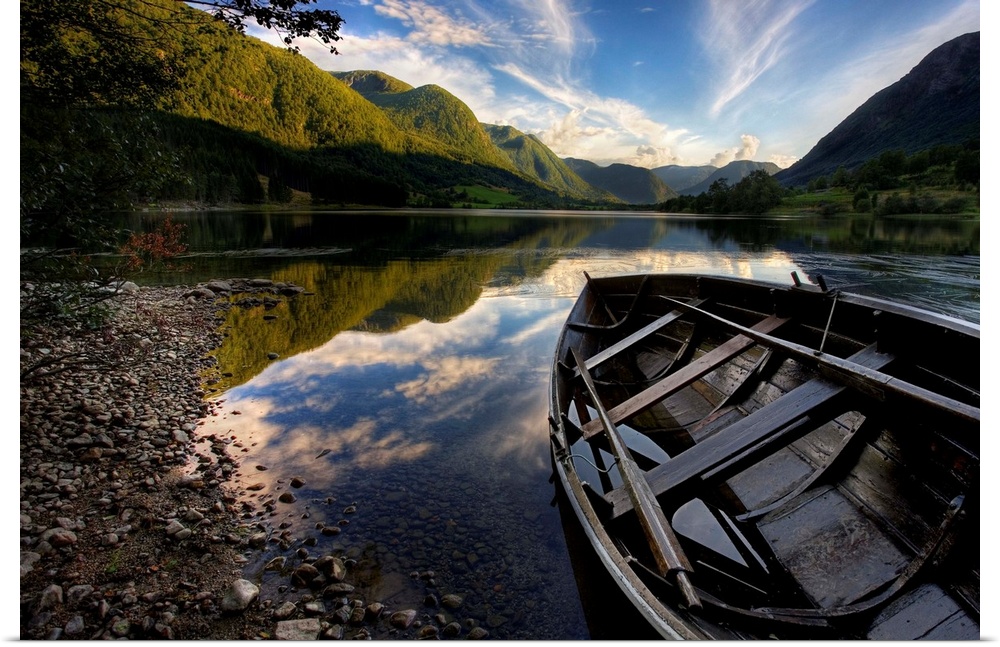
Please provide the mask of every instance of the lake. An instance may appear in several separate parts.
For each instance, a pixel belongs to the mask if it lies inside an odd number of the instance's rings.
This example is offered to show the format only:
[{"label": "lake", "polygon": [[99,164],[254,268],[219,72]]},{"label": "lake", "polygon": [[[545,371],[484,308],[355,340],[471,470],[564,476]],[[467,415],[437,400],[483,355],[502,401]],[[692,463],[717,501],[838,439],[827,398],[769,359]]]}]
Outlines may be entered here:
[{"label": "lake", "polygon": [[[247,521],[273,532],[274,542],[247,564],[246,577],[262,584],[262,598],[298,600],[301,595],[279,589],[289,578],[263,566],[280,554],[298,564],[297,549],[315,556],[332,553],[352,560],[349,579],[360,596],[395,609],[412,608],[486,628],[492,638],[552,640],[643,636],[642,630],[615,599],[595,594],[617,591],[601,577],[557,503],[548,450],[547,398],[552,353],[564,318],[589,275],[651,271],[719,274],[790,283],[793,270],[806,281],[821,273],[830,287],[901,300],[978,323],[980,315],[979,223],[975,220],[786,217],[728,218],[622,213],[476,211],[259,213],[197,212],[172,215],[187,228],[186,273],[143,276],[149,282],[192,283],[213,278],[256,277],[299,284],[308,292],[272,308],[230,309],[223,324],[227,335],[217,355],[224,378],[211,386],[222,407],[200,430],[233,440],[230,452],[241,457],[240,482],[261,487],[243,495],[263,511],[247,513]],[[461,595],[461,608],[441,611],[425,606],[426,596]],[[135,214],[127,225],[147,230],[162,216]],[[277,500],[291,491],[295,502]],[[293,476],[305,484],[291,488]]]}]

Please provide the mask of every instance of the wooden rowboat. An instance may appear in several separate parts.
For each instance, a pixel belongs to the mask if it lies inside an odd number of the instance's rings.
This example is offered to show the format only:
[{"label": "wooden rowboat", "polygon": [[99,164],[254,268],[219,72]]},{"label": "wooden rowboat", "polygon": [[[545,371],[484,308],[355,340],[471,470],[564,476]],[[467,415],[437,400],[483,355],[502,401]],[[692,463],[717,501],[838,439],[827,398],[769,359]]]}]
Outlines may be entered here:
[{"label": "wooden rowboat", "polygon": [[802,283],[795,274],[787,286],[723,277],[676,275],[635,275],[590,279],[571,311],[558,343],[551,385],[550,437],[555,471],[595,551],[623,592],[663,637],[679,639],[979,639],[979,517],[979,326],[905,305],[830,289]]}]

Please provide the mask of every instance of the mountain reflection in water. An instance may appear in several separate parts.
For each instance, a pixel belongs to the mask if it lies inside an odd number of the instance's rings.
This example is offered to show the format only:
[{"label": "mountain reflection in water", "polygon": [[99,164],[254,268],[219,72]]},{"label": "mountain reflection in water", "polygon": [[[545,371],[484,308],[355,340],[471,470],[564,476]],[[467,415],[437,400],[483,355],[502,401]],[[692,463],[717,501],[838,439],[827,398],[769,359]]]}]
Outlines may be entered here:
[{"label": "mountain reflection in water", "polygon": [[[273,533],[265,553],[247,564],[246,576],[262,584],[262,599],[299,599],[279,588],[289,576],[262,566],[278,554],[297,564],[296,550],[306,547],[309,555],[337,554],[353,560],[349,576],[358,596],[396,609],[411,608],[488,629],[492,638],[573,639],[630,635],[614,606],[582,604],[554,494],[548,450],[548,382],[554,348],[563,320],[585,281],[584,275],[653,271],[722,274],[787,283],[793,270],[805,279],[823,273],[830,286],[909,301],[975,321],[979,319],[978,222],[904,223],[806,219],[724,219],[603,214],[458,214],[180,214],[173,217],[189,226],[192,272],[183,282],[237,276],[294,282],[308,291],[273,308],[229,309],[224,325],[228,336],[217,354],[221,370],[232,375],[220,384],[221,414],[206,421],[200,432],[232,440],[229,452],[241,458],[240,483],[257,487],[242,495],[264,509],[250,521]],[[426,608],[426,595],[460,594],[464,603],[456,610]],[[305,482],[301,488],[290,487],[293,476]],[[277,499],[292,491],[294,502]]]}]

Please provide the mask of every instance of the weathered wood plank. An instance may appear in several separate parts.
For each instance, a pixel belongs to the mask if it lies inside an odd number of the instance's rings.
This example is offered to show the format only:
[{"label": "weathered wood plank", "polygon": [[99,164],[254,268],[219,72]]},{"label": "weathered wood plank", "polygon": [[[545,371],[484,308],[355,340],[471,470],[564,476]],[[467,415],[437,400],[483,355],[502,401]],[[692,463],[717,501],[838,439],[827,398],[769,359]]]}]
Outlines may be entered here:
[{"label": "weathered wood plank", "polygon": [[936,585],[926,584],[894,601],[880,613],[873,623],[867,638],[873,640],[911,640],[920,639],[953,616],[961,612],[961,608],[946,592]]},{"label": "weathered wood plank", "polygon": [[[607,348],[587,359],[585,365],[587,369],[592,371],[598,366],[604,362],[627,349],[683,316],[684,312],[680,310],[674,310],[624,338]],[[705,303],[704,298],[691,302],[699,306]],[[578,377],[580,373],[579,366],[574,370],[573,377]]]},{"label": "weathered wood plank", "polygon": [[[668,377],[608,411],[611,420],[616,423],[629,418],[647,409],[738,355],[755,343],[748,337],[739,335],[719,346],[713,351],[678,370]],[[754,332],[772,332],[789,320],[770,316],[753,327]],[[583,426],[584,436],[589,437],[601,432],[599,421],[592,421]]]},{"label": "weathered wood plank", "polygon": [[[666,463],[648,472],[647,479],[657,496],[691,483],[704,475],[732,462],[734,457],[741,456],[765,443],[772,445],[794,430],[798,422],[845,391],[847,387],[833,383],[823,378],[816,378],[792,391],[765,408],[758,410],[721,432],[709,437]],[[879,353],[872,346],[851,357],[851,362],[870,367],[882,367],[889,363],[893,357]],[[615,505],[614,516],[618,517],[632,509],[627,497],[616,490],[607,495]]]},{"label": "weathered wood plank", "polygon": [[948,507],[949,501],[935,497],[910,469],[886,456],[870,445],[865,445],[855,466],[843,481],[843,487],[861,503],[884,520],[885,525],[897,535],[898,540],[916,549],[937,525],[941,516]]},{"label": "weathered wood plank", "polygon": [[980,420],[980,408],[952,399],[878,371],[859,366],[835,356],[819,352],[813,349],[775,337],[767,333],[751,329],[682,302],[666,299],[679,306],[722,324],[771,348],[780,348],[802,362],[816,366],[825,375],[841,383],[850,385],[880,400],[885,400],[889,394],[910,402],[914,402],[948,414],[959,420],[975,424],[977,433]]},{"label": "weathered wood plank", "polygon": [[848,499],[834,488],[803,503],[792,506],[779,516],[766,518],[758,527],[778,559],[795,578],[806,594],[822,609],[850,604],[895,579],[908,562],[908,556]]}]

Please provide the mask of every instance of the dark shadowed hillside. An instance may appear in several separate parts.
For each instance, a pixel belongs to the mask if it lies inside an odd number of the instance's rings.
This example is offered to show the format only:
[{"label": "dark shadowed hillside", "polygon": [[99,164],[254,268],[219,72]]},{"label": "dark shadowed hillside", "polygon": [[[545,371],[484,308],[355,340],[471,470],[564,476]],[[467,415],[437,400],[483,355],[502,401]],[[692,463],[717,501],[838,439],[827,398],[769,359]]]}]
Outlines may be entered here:
[{"label": "dark shadowed hillside", "polygon": [[676,192],[648,169],[624,164],[612,164],[604,168],[592,162],[573,158],[564,158],[565,163],[591,185],[608,191],[627,203],[634,204],[650,204],[662,202],[677,196]]},{"label": "dark shadowed hillside", "polygon": [[885,151],[900,149],[909,154],[944,144],[959,144],[971,139],[978,139],[980,130],[980,32],[975,32],[958,37],[938,47],[928,55],[902,79],[874,95],[826,136],[802,159],[776,176],[785,186],[804,185],[814,177],[831,175],[840,165],[850,170]]},{"label": "dark shadowed hillside", "polygon": [[679,191],[682,195],[697,195],[707,191],[713,182],[720,179],[726,179],[730,187],[757,170],[763,170],[772,175],[776,174],[781,169],[776,164],[769,162],[758,162],[747,160],[736,160],[710,174],[707,178],[696,184]]}]

